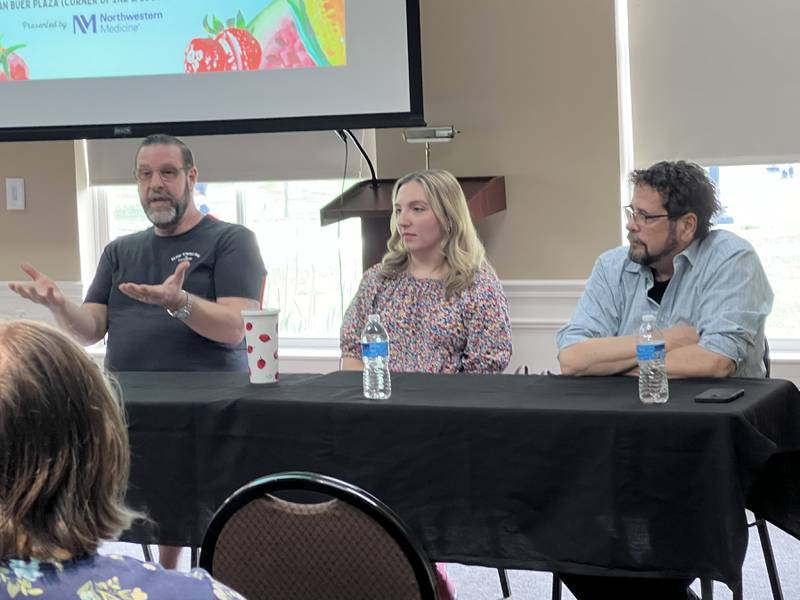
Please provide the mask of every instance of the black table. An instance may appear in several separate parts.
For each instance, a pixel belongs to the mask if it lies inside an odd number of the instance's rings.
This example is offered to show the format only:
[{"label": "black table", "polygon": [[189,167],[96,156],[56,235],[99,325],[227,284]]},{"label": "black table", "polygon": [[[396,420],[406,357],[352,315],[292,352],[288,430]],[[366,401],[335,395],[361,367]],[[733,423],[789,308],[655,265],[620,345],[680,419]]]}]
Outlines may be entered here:
[{"label": "black table", "polygon": [[613,575],[707,576],[731,584],[738,580],[747,545],[746,504],[791,533],[800,535],[800,393],[792,383],[779,380],[727,380],[724,384],[744,388],[746,395],[730,404],[696,404],[692,398],[703,389],[720,386],[719,380],[671,380],[668,405],[641,406],[634,378],[394,374],[392,398],[386,402],[363,399],[359,373],[335,373],[323,376],[285,376],[277,386],[251,386],[243,375],[215,373],[119,373],[129,417],[133,459],[129,502],[147,511],[157,525],[138,525],[123,536],[128,541],[198,546],[212,513],[230,493],[254,478],[279,471],[308,470],[339,477],[367,489],[390,505],[419,537],[432,559],[499,567]]}]

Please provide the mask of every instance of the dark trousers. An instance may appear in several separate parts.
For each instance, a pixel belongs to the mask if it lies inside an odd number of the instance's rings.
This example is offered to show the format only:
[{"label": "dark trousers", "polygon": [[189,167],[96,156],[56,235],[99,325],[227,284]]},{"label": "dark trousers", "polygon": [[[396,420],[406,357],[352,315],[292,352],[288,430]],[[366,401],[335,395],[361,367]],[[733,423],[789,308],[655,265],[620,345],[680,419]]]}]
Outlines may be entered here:
[{"label": "dark trousers", "polygon": [[685,600],[697,597],[688,589],[694,579],[672,578],[611,577],[559,574],[560,578],[578,600]]}]

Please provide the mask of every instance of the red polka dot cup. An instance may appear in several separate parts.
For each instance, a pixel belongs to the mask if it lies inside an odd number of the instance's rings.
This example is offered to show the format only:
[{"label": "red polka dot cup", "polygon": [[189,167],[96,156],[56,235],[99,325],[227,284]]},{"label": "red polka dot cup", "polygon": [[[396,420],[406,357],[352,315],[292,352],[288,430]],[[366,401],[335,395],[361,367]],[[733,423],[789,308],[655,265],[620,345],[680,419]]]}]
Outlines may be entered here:
[{"label": "red polka dot cup", "polygon": [[279,380],[278,345],[278,309],[264,309],[262,310],[246,310],[241,312],[245,327],[245,340],[250,378],[250,382],[254,384],[270,384],[275,383]]}]

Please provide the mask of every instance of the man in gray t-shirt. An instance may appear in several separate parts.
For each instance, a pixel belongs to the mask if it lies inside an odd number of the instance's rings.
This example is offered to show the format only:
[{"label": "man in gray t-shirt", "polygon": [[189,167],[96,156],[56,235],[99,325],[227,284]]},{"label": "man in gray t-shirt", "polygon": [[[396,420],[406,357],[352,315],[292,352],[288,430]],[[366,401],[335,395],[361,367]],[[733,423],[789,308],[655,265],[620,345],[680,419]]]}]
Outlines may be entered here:
[{"label": "man in gray t-shirt", "polygon": [[[254,235],[242,226],[223,223],[202,214],[194,203],[193,192],[198,174],[191,151],[180,139],[158,133],[145,139],[136,153],[135,172],[141,204],[153,228],[116,239],[106,247],[84,303],[78,305],[67,300],[53,280],[26,263],[21,268],[32,278],[30,282],[8,284],[14,292],[49,309],[60,326],[85,345],[95,344],[108,333],[106,365],[113,370],[192,370],[247,371],[242,310],[258,308],[265,279],[265,269]],[[177,553],[162,548],[162,565],[175,567]]]},{"label": "man in gray t-shirt", "polygon": [[94,279],[83,304],[79,306],[67,300],[52,280],[26,263],[22,268],[33,280],[28,283],[11,283],[10,288],[20,295],[48,308],[60,325],[85,345],[94,344],[108,334],[107,366],[113,370],[200,370],[247,371],[241,310],[258,308],[266,271],[253,234],[242,226],[223,223],[202,214],[194,203],[193,192],[198,174],[191,151],[176,137],[158,134],[145,138],[136,154],[135,171],[141,204],[153,227],[115,240],[105,248]]}]

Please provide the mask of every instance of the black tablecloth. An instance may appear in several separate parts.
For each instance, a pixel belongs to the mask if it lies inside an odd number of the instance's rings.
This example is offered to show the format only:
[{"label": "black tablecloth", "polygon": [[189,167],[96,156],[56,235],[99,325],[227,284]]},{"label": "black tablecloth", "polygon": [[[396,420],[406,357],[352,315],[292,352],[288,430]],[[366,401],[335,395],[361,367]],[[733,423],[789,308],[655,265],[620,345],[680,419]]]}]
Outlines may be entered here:
[{"label": "black tablecloth", "polygon": [[491,566],[555,570],[588,574],[701,575],[732,583],[738,578],[746,549],[747,533],[744,509],[747,502],[789,531],[800,535],[800,478],[791,479],[800,464],[800,394],[793,384],[779,380],[726,380],[725,385],[745,388],[745,396],[729,404],[696,404],[692,398],[703,389],[720,386],[720,380],[671,380],[669,403],[652,407],[639,404],[635,378],[395,374],[391,400],[373,401],[362,398],[360,374],[343,372],[322,376],[285,376],[277,386],[251,386],[243,375],[215,373],[119,373],[129,417],[133,460],[129,502],[149,513],[157,526],[139,525],[125,535],[126,540],[198,545],[212,513],[229,494],[255,477],[284,470],[310,470],[338,477],[366,488],[391,506],[418,536],[433,559]]}]

